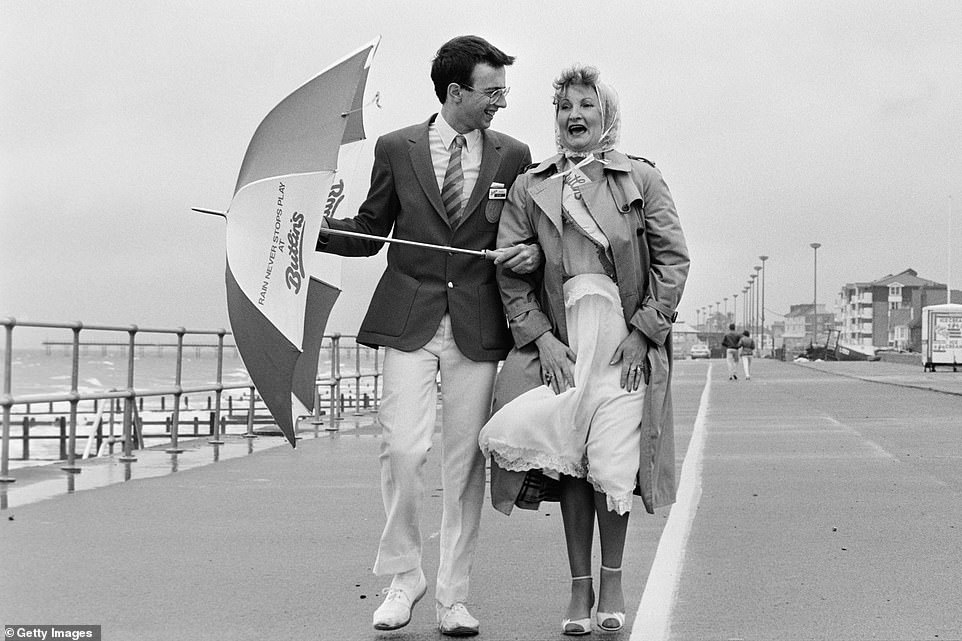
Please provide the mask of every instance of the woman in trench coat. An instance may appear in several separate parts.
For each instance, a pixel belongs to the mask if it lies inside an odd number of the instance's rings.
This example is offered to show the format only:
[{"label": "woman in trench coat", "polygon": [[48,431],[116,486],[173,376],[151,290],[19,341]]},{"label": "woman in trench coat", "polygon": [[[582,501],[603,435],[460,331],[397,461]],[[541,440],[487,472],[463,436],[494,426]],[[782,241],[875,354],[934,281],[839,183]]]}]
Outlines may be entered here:
[{"label": "woman in trench coat", "polygon": [[652,163],[616,152],[620,121],[618,98],[593,67],[572,67],[554,82],[558,153],[517,178],[500,218],[498,246],[537,242],[544,252],[544,268],[526,276],[502,268],[498,276],[505,308],[516,346],[507,358],[496,383],[494,413],[479,437],[482,450],[492,461],[492,500],[496,508],[509,514],[513,505],[536,510],[540,500],[561,499],[571,577],[571,599],[561,627],[566,635],[588,634],[595,597],[591,581],[591,548],[596,518],[601,536],[602,564],[596,624],[604,630],[619,630],[624,624],[624,598],[621,588],[621,563],[632,492],[640,494],[647,512],[674,502],[675,482],[671,393],[671,328],[690,264],[685,241],[668,187]]}]

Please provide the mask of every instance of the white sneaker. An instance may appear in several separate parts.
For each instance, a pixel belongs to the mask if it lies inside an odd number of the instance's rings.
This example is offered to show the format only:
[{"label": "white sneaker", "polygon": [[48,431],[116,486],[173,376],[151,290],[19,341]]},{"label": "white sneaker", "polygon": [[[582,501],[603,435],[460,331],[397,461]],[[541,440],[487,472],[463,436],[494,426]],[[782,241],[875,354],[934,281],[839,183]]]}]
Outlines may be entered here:
[{"label": "white sneaker", "polygon": [[420,573],[416,584],[412,590],[402,587],[390,587],[385,589],[386,597],[382,603],[373,614],[373,627],[378,630],[393,630],[406,626],[410,621],[413,608],[424,595],[427,587],[426,580],[422,572]]},{"label": "white sneaker", "polygon": [[473,636],[479,634],[479,621],[470,614],[463,603],[458,602],[450,607],[446,607],[439,604],[437,606],[437,614],[438,626],[441,633],[448,636],[459,637]]}]

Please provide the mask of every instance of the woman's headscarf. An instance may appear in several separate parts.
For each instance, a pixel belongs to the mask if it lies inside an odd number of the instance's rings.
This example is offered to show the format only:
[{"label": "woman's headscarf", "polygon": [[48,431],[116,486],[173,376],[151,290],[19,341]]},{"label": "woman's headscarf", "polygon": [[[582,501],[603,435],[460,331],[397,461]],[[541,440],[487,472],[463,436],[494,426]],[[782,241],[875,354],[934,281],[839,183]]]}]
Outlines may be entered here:
[{"label": "woman's headscarf", "polygon": [[[553,82],[555,92],[553,100],[557,116],[560,102],[570,85],[579,84],[591,87],[595,90],[602,118],[602,134],[599,140],[593,147],[577,152],[578,157],[593,153],[596,157],[601,153],[614,149],[620,138],[620,110],[618,96],[612,87],[600,81],[600,73],[597,68],[587,65],[575,65],[563,71],[560,77]],[[563,146],[561,133],[555,118],[555,131],[557,150],[567,156],[576,154]]]}]

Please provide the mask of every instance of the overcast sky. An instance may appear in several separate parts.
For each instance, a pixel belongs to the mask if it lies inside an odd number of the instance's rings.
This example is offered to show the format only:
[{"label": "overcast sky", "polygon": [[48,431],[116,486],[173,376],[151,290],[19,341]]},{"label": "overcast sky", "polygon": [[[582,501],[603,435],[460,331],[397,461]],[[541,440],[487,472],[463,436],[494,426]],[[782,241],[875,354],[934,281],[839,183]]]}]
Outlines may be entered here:
[{"label": "overcast sky", "polygon": [[[226,327],[224,221],[190,212],[192,206],[227,209],[244,151],[257,124],[279,100],[332,62],[379,35],[382,39],[367,86],[383,96],[375,124],[381,133],[425,119],[439,108],[429,78],[430,62],[439,44],[458,34],[479,34],[518,58],[506,75],[512,90],[493,127],[528,142],[536,159],[553,153],[551,79],[572,62],[594,63],[622,97],[622,151],[653,159],[673,191],[693,262],[679,316],[694,323],[697,309],[741,293],[761,253],[770,256],[766,269],[767,319],[813,299],[813,242],[823,243],[818,253],[818,302],[830,303],[845,282],[873,280],[912,266],[923,277],[962,286],[962,2],[944,1],[658,2],[476,2],[254,1],[0,0],[0,314],[35,320],[200,328]],[[329,330],[355,332],[383,261],[352,259]]]}]

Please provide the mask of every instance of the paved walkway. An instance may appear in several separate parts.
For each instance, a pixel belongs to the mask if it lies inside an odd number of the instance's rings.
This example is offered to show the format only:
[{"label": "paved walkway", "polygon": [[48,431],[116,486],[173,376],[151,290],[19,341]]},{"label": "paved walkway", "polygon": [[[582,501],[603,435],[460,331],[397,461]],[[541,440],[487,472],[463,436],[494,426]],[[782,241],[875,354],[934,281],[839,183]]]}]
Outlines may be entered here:
[{"label": "paved walkway", "polygon": [[879,361],[872,362],[862,361],[822,361],[806,362],[800,361],[794,364],[841,376],[879,383],[926,390],[962,396],[962,372],[953,372],[949,369],[943,367],[934,372],[924,372],[921,364],[912,365]]},{"label": "paved walkway", "polygon": [[[627,630],[603,639],[962,639],[962,566],[962,439],[959,435],[962,385],[953,373],[913,374],[909,366],[870,370],[886,363],[811,363],[804,366],[758,360],[752,382],[727,383],[722,362],[679,362],[675,388],[678,462],[690,468],[678,505],[649,517],[638,505],[631,522],[626,559]],[[84,479],[105,474],[90,468],[74,478],[74,492],[40,500],[23,498],[40,483],[65,483],[65,473],[18,470],[0,518],[0,624],[100,624],[104,639],[438,639],[429,598],[417,607],[412,625],[392,633],[374,633],[369,622],[385,582],[369,573],[383,518],[375,466],[380,440],[367,417],[336,431],[307,434],[295,450],[269,438],[217,447],[197,443],[191,448],[198,466],[180,465],[172,473],[170,455],[141,453],[129,470],[113,461],[115,482],[91,491],[79,491]],[[482,639],[557,639],[568,584],[558,505],[547,505],[538,512],[518,511],[509,519],[485,507],[471,608],[482,621]],[[433,455],[422,529],[426,540],[425,569],[430,577],[436,569],[440,503],[439,470]],[[946,395],[905,387],[928,384],[933,375]],[[138,465],[155,461],[163,474],[151,477]],[[866,383],[863,379],[901,380],[899,388]]]}]

